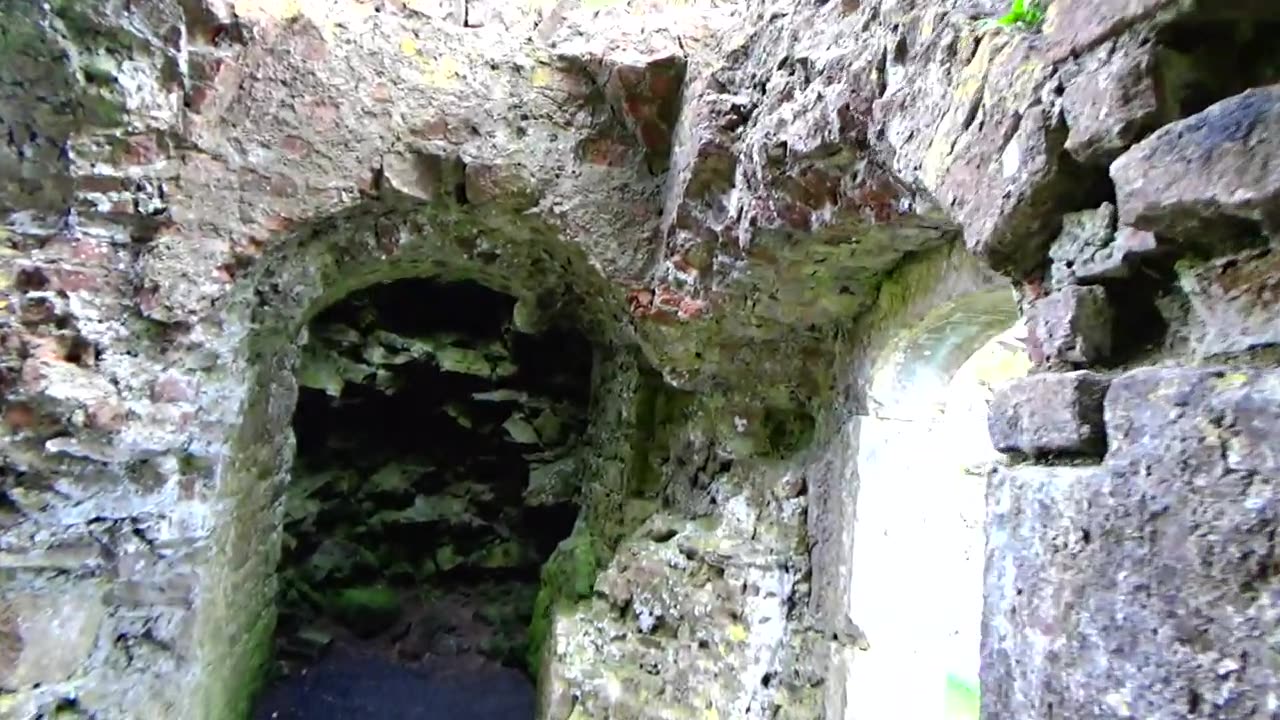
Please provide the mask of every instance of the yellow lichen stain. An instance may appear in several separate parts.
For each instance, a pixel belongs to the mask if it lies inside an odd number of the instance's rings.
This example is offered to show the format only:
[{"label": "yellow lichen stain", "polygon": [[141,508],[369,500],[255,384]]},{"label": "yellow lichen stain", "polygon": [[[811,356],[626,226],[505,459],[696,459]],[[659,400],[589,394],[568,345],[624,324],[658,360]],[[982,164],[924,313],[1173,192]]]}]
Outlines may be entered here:
[{"label": "yellow lichen stain", "polygon": [[1041,28],[1042,32],[1048,35],[1054,35],[1060,14],[1059,3],[1049,2],[1044,11],[1044,19]]},{"label": "yellow lichen stain", "polygon": [[302,0],[234,0],[233,8],[236,15],[265,17],[277,20],[286,20],[302,13]]},{"label": "yellow lichen stain", "polygon": [[421,64],[423,68],[422,77],[424,82],[430,86],[443,88],[456,87],[463,68],[461,63],[455,58],[451,56],[445,56],[435,61],[423,60]]},{"label": "yellow lichen stain", "polygon": [[546,87],[552,84],[554,77],[553,71],[549,68],[545,66],[539,65],[533,69],[531,76],[531,84],[535,87]]},{"label": "yellow lichen stain", "polygon": [[1222,447],[1229,438],[1222,428],[1205,419],[1197,419],[1196,424],[1202,434],[1203,440],[1206,445],[1211,446]]},{"label": "yellow lichen stain", "polygon": [[1029,60],[1020,64],[1013,72],[1007,83],[1000,83],[1003,90],[1001,96],[1005,102],[1019,105],[1038,94],[1042,81],[1047,74],[1046,66],[1033,60]]},{"label": "yellow lichen stain", "polygon": [[1223,376],[1215,381],[1215,389],[1220,391],[1237,388],[1246,383],[1249,379],[1248,375],[1243,373],[1235,372]]},{"label": "yellow lichen stain", "polygon": [[941,181],[949,165],[955,146],[965,129],[961,124],[967,118],[974,117],[981,100],[991,62],[995,43],[983,37],[971,62],[965,67],[953,88],[948,111],[935,130],[933,139],[923,159],[923,174],[930,187],[936,187]]},{"label": "yellow lichen stain", "polygon": [[986,79],[992,60],[992,48],[996,44],[985,39],[980,42],[975,56],[962,72],[959,81],[953,90],[953,105],[965,103],[978,97],[985,85]]},{"label": "yellow lichen stain", "polygon": [[406,34],[400,41],[400,45],[399,46],[402,53],[407,56],[415,56],[418,52],[418,46],[415,38]]},{"label": "yellow lichen stain", "polygon": [[749,633],[746,627],[741,624],[731,624],[728,629],[728,636],[730,640],[736,643],[744,642],[748,638]]},{"label": "yellow lichen stain", "polygon": [[703,720],[720,720],[720,716],[718,712],[715,708],[709,708],[704,711]]},{"label": "yellow lichen stain", "polygon": [[932,37],[935,31],[935,17],[933,13],[925,13],[918,31],[918,38],[922,40]]}]

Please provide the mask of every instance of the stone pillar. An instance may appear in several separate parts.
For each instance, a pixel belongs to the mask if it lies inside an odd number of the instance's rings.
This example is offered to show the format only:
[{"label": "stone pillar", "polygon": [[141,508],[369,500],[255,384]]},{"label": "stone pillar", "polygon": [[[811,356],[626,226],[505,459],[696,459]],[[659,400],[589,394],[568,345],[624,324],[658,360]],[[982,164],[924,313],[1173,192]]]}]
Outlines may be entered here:
[{"label": "stone pillar", "polygon": [[[1116,230],[1100,222],[1100,241],[1079,241],[1088,219],[1070,215],[1052,252],[1052,291],[1029,305],[1042,372],[1005,388],[992,404],[992,440],[1016,463],[993,472],[988,493],[988,530],[982,668],[983,716],[987,718],[1263,718],[1280,713],[1280,560],[1276,540],[1280,519],[1280,370],[1274,350],[1280,342],[1280,289],[1274,221],[1280,203],[1280,87],[1245,92],[1158,131],[1120,156],[1110,168],[1117,196]],[[1133,279],[1134,257],[1158,248],[1176,257],[1177,289],[1154,290]],[[1133,340],[1159,334],[1161,321],[1133,310],[1145,302],[1159,308],[1168,332],[1143,348]]]}]

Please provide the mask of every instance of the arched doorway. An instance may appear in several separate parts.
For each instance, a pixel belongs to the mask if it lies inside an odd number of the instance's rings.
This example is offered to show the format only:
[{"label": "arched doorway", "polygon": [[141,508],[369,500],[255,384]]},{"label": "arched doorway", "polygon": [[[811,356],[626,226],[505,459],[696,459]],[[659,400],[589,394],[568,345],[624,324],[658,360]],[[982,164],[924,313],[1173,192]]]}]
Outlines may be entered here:
[{"label": "arched doorway", "polygon": [[516,298],[471,281],[403,279],[354,292],[312,318],[297,373],[299,394],[293,421],[297,452],[285,492],[276,657],[279,680],[265,695],[254,717],[277,720],[329,717],[479,718],[532,720],[535,688],[527,662],[535,650],[530,632],[543,564],[572,531],[579,513],[576,450],[586,425],[594,351],[587,338],[567,327],[529,328],[517,320]]},{"label": "arched doorway", "polygon": [[972,293],[937,309],[891,342],[874,367],[867,392],[868,412],[858,429],[858,482],[848,612],[866,638],[866,649],[855,658],[849,675],[847,720],[894,718],[976,720],[978,716],[978,667],[982,596],[986,467],[998,457],[987,435],[986,411],[995,386],[1026,373],[1031,365],[1021,341],[1024,335],[1012,296],[1005,288]]}]

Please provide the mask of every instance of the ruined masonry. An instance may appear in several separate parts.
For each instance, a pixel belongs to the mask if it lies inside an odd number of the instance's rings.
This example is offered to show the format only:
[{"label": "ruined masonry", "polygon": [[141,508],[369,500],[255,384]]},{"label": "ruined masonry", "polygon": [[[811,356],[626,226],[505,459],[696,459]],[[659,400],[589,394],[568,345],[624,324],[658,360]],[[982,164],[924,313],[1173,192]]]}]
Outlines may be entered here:
[{"label": "ruined masonry", "polygon": [[[1021,317],[1032,371],[993,395],[988,434],[1002,456],[986,473],[986,540],[981,629],[981,709],[986,720],[1256,718],[1280,717],[1280,44],[1280,3],[1263,0],[1049,0],[1044,18],[1013,18],[999,0],[37,0],[0,3],[0,459],[0,718],[245,720],[262,686],[318,646],[393,641],[399,661],[469,657],[521,667],[535,679],[542,720],[883,720],[859,711],[858,676],[887,652],[850,600],[858,592],[895,598],[894,585],[868,588],[853,549],[860,491],[904,464],[872,442],[873,428],[925,417],[889,416],[872,381],[884,369],[921,394],[928,360],[892,349],[922,339],[969,354]],[[949,597],[920,600],[921,618]]]}]

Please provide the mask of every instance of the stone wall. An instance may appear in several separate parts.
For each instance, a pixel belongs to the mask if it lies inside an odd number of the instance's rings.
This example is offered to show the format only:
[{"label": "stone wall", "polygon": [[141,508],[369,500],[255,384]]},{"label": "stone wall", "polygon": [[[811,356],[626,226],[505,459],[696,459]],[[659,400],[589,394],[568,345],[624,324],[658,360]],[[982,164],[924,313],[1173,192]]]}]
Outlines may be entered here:
[{"label": "stone wall", "polygon": [[554,3],[226,0],[6,4],[0,29],[0,215],[0,382],[4,388],[0,520],[0,709],[16,718],[57,710],[101,718],[242,718],[271,634],[282,486],[288,481],[298,348],[307,319],[357,288],[410,276],[473,280],[516,297],[519,322],[558,317],[583,329],[601,351],[579,530],[545,568],[543,704],[546,718],[841,717],[844,674],[859,645],[857,619],[847,615],[858,426],[871,367],[889,339],[958,291],[990,284],[961,248],[1009,278],[1028,321],[1038,372],[997,399],[991,435],[1014,461],[991,478],[983,679],[986,717],[1254,717],[1275,711],[1275,492],[1280,203],[1280,64],[1271,43],[1280,18],[1271,2],[1052,0],[1044,25],[999,25],[1005,3],[906,0]]},{"label": "stone wall", "polygon": [[[1043,283],[1023,290],[1041,372],[1010,386],[993,403],[992,440],[1019,461],[991,478],[983,665],[985,717],[1240,718],[1270,716],[1280,707],[1275,663],[1277,602],[1275,449],[1280,438],[1275,421],[1277,317],[1276,224],[1280,186],[1280,85],[1237,91],[1280,80],[1274,60],[1264,54],[1241,76],[1216,75],[1234,62],[1228,53],[1219,64],[1185,56],[1184,34],[1200,28],[1202,53],[1225,27],[1246,39],[1275,25],[1275,10],[1206,4],[1200,16],[1172,4],[1150,3],[1149,13],[1115,12],[1109,31],[1067,6],[1046,25],[1047,38],[1074,44],[1062,101],[1069,132],[1066,148],[1079,162],[1107,167],[1115,204],[1063,216],[1061,235],[1050,245]],[[1207,77],[1217,77],[1213,96],[1191,89]]]}]

